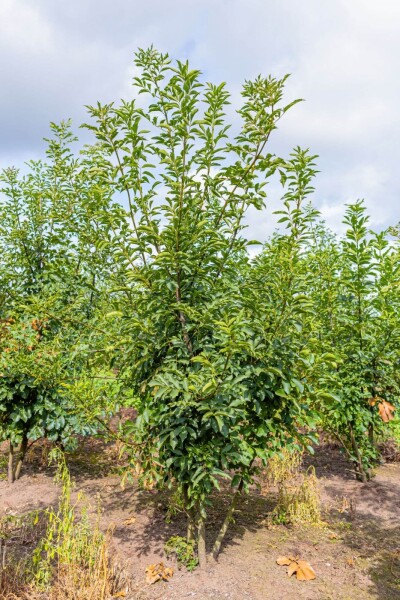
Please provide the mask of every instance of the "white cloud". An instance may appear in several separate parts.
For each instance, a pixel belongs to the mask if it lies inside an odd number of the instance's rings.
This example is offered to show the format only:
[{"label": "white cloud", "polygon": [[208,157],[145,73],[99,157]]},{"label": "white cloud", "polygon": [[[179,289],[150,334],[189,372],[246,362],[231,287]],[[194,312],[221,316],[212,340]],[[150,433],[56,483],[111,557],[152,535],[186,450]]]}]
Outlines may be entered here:
[{"label": "white cloud", "polygon": [[[26,4],[17,0],[2,0],[0,7],[0,35],[1,45],[8,54],[7,58],[10,60],[10,53],[24,54],[28,52],[37,55],[48,51],[51,46],[52,30],[50,26],[38,11]],[[3,53],[3,61],[5,56]]]},{"label": "white cloud", "polygon": [[[363,196],[371,213],[371,225],[381,227],[400,220],[397,208],[400,189],[398,177],[400,121],[398,106],[400,91],[400,3],[396,0],[336,0],[332,2],[317,0],[190,0],[128,2],[124,0],[71,0],[64,2],[49,0],[3,0],[0,4],[0,72],[2,88],[0,99],[0,164],[19,163],[42,152],[41,137],[47,135],[47,122],[71,116],[79,123],[85,119],[84,104],[132,95],[130,84],[133,51],[139,46],[154,45],[178,58],[187,56],[212,81],[227,80],[237,102],[242,81],[259,73],[281,75],[292,72],[287,88],[287,98],[302,97],[307,101],[295,107],[286,117],[272,139],[271,149],[284,154],[298,144],[320,154],[316,201],[331,226],[339,229],[345,203]],[[250,236],[267,236],[276,224],[270,213],[261,216],[250,212]],[[271,207],[277,208],[279,190],[271,185]]]}]

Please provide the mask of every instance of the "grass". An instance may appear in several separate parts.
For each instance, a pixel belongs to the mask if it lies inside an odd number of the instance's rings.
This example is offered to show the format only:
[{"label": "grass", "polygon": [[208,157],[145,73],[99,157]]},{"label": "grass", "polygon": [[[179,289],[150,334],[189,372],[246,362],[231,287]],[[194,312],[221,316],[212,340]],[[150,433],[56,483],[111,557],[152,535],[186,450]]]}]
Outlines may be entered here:
[{"label": "grass", "polygon": [[269,461],[267,469],[267,479],[270,484],[276,486],[278,490],[276,506],[270,516],[270,521],[274,524],[309,525],[322,525],[321,514],[321,503],[317,479],[314,468],[310,467],[306,473],[301,473],[302,453],[297,450],[284,449],[281,453],[277,454]]},{"label": "grass", "polygon": [[[20,517],[5,517],[0,523],[1,556],[0,573],[0,597],[5,600],[108,600],[119,594],[123,598],[129,586],[129,582],[123,570],[114,564],[111,557],[112,532],[103,533],[100,529],[98,516],[92,521],[90,508],[79,493],[74,504],[71,499],[72,484],[64,457],[60,451],[53,451],[51,458],[57,462],[56,482],[61,483],[62,489],[60,501],[56,509],[52,508]],[[22,548],[32,549],[34,545],[33,552],[23,552]],[[14,542],[20,539],[20,544]]]}]

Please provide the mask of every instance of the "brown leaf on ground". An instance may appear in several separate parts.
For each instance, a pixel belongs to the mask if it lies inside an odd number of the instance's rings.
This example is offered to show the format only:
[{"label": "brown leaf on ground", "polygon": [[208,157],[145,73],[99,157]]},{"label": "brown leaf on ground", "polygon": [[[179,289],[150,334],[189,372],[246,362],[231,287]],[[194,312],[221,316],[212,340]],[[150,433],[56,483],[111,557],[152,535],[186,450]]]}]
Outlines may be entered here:
[{"label": "brown leaf on ground", "polygon": [[312,580],[316,578],[315,572],[309,563],[306,561],[298,559],[298,557],[292,557],[280,556],[276,561],[278,565],[283,566],[288,566],[287,574],[290,578],[295,573],[297,580],[303,581],[307,581]]},{"label": "brown leaf on ground", "polygon": [[123,521],[123,525],[125,526],[129,526],[134,524],[136,521],[136,516],[132,516],[127,519]]},{"label": "brown leaf on ground", "polygon": [[276,559],[276,563],[281,566],[286,566],[290,565],[292,561],[287,557],[283,556],[281,556]]},{"label": "brown leaf on ground", "polygon": [[173,576],[173,569],[168,567],[164,567],[164,563],[160,562],[161,563],[149,565],[145,570],[146,576],[146,583],[153,584],[158,581],[162,579],[162,580],[167,581]]},{"label": "brown leaf on ground", "polygon": [[394,419],[394,417],[393,413],[396,409],[395,406],[388,402],[384,400],[383,401],[379,403],[378,408],[381,419],[385,422],[388,422]]},{"label": "brown leaf on ground", "polygon": [[290,578],[294,573],[296,573],[298,569],[298,563],[296,562],[291,562],[289,566],[288,565],[287,573]]},{"label": "brown leaf on ground", "polygon": [[298,568],[296,574],[296,578],[299,580],[303,581],[307,581],[312,580],[316,578],[316,576],[315,572],[311,566],[307,561],[299,560],[298,563]]}]

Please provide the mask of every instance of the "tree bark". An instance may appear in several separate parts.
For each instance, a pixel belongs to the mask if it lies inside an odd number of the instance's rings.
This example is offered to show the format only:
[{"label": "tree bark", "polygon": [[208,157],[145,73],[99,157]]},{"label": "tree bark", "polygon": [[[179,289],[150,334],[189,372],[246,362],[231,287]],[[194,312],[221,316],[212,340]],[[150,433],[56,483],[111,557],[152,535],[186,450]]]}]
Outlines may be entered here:
[{"label": "tree bark", "polygon": [[182,490],[184,509],[187,515],[188,520],[187,525],[187,543],[191,542],[195,540],[196,520],[195,508],[187,508],[189,503],[188,490],[186,485],[182,485]]},{"label": "tree bark", "polygon": [[375,442],[374,427],[373,423],[369,423],[368,428],[368,436],[370,444],[375,448],[376,448]]},{"label": "tree bark", "polygon": [[187,535],[187,542],[189,543],[194,541],[195,539],[195,533],[196,525],[194,515],[192,510],[189,510],[188,513]]},{"label": "tree bark", "polygon": [[368,478],[363,466],[362,462],[362,458],[354,436],[352,425],[350,423],[349,427],[350,437],[353,450],[357,460],[357,469],[362,482],[366,483],[368,482]]},{"label": "tree bark", "polygon": [[203,516],[199,516],[198,521],[198,553],[199,565],[201,569],[205,568],[207,563],[205,534],[206,532],[205,523],[205,519]]},{"label": "tree bark", "polygon": [[15,470],[15,480],[18,480],[20,476],[23,462],[26,455],[27,450],[28,446],[28,439],[26,435],[25,433],[21,442],[20,448],[18,453],[17,462]]},{"label": "tree bark", "polygon": [[213,559],[217,560],[224,539],[230,524],[233,519],[234,512],[235,512],[237,502],[241,494],[243,487],[243,479],[241,479],[237,490],[234,495],[230,505],[223,523],[220,529],[213,547],[212,552]]},{"label": "tree bark", "polygon": [[8,464],[8,483],[11,484],[13,483],[15,478],[14,465],[14,448],[11,442],[11,440],[9,445]]}]

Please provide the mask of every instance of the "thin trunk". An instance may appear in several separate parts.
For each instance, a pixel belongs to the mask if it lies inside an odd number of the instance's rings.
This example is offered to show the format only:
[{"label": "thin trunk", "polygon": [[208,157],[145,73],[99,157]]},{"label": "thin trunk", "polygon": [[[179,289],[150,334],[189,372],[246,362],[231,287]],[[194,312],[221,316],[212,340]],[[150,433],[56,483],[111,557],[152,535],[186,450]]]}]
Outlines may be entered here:
[{"label": "thin trunk", "polygon": [[1,567],[3,574],[6,568],[6,552],[7,548],[6,539],[2,538],[0,538],[0,543],[1,563]]},{"label": "thin trunk", "polygon": [[201,569],[205,568],[207,563],[205,534],[206,532],[205,523],[205,519],[203,516],[199,516],[198,521],[198,553],[199,565]]},{"label": "thin trunk", "polygon": [[350,437],[353,450],[357,460],[357,469],[362,482],[367,484],[368,479],[367,475],[363,467],[361,455],[355,439],[353,429],[351,423],[349,426]]},{"label": "thin trunk", "polygon": [[193,515],[190,511],[188,514],[187,536],[187,542],[189,543],[194,541],[195,539],[195,520]]},{"label": "thin trunk", "polygon": [[[178,311],[178,319],[181,324],[184,341],[187,349],[190,355],[193,356],[193,349],[191,341],[189,335],[187,331],[187,325],[185,316],[182,311]],[[178,286],[176,289],[176,299],[178,305],[182,302],[180,288],[180,276],[178,279]]]},{"label": "thin trunk", "polygon": [[371,445],[375,450],[376,448],[374,431],[374,425],[371,421],[368,426],[368,435],[369,441]]},{"label": "thin trunk", "polygon": [[20,447],[18,454],[16,467],[15,472],[15,480],[18,480],[20,476],[23,462],[26,455],[27,450],[28,446],[28,439],[26,435],[27,434],[24,434]]},{"label": "thin trunk", "polygon": [[9,484],[13,483],[15,478],[14,467],[14,448],[11,442],[11,440],[9,445],[8,466],[8,482]]},{"label": "thin trunk", "polygon": [[187,489],[187,486],[183,485],[183,497],[184,507],[186,511],[188,519],[187,528],[187,543],[191,542],[195,540],[195,536],[196,522],[195,512],[194,508],[187,508],[189,501]]},{"label": "thin trunk", "polygon": [[241,479],[237,490],[233,497],[233,498],[227,512],[226,516],[218,534],[212,550],[212,555],[214,560],[217,560],[224,539],[230,524],[232,522],[237,503],[243,489],[243,479]]}]

